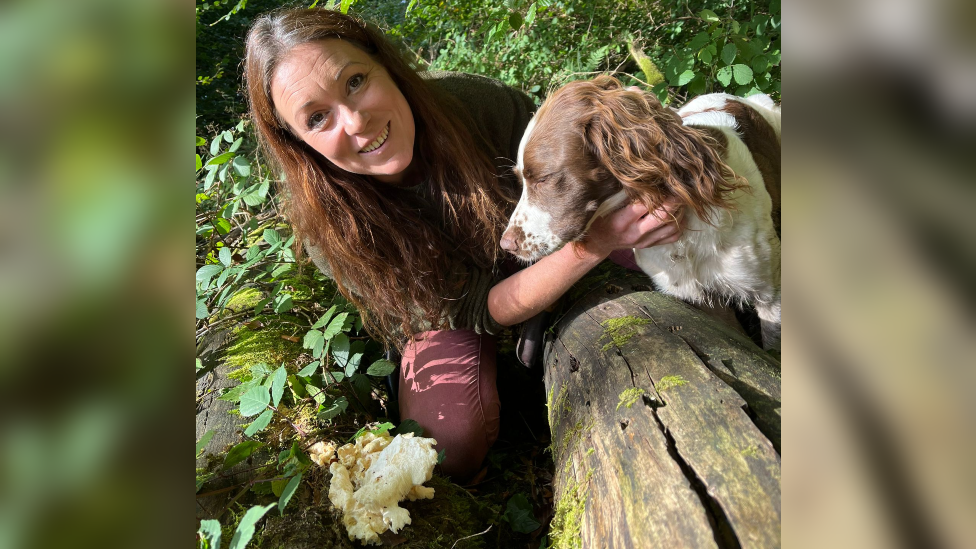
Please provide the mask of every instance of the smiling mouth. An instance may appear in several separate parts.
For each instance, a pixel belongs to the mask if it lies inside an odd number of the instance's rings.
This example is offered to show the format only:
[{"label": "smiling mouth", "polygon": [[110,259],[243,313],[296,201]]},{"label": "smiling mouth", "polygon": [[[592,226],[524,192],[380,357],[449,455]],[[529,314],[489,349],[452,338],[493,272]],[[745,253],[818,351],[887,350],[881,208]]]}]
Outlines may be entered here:
[{"label": "smiling mouth", "polygon": [[372,152],[382,146],[388,138],[390,126],[388,123],[381,134],[372,142],[360,151],[361,154]]}]

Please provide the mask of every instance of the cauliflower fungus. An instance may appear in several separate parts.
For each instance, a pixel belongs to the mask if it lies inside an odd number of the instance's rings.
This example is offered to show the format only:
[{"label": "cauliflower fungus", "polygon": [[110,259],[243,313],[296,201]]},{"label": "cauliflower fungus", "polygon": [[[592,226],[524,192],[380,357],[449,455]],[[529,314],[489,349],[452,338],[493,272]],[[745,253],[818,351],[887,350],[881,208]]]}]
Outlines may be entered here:
[{"label": "cauliflower fungus", "polygon": [[351,539],[357,539],[367,544],[380,544],[379,535],[389,529],[395,533],[411,522],[409,512],[397,504],[404,499],[414,500],[434,498],[434,489],[422,485],[430,479],[437,460],[437,453],[433,448],[437,441],[430,438],[414,437],[412,433],[398,435],[394,438],[385,432],[380,434],[366,433],[354,442],[337,448],[330,443],[319,442],[310,449],[313,461],[322,466],[328,465],[335,451],[336,460],[329,466],[332,476],[329,497],[334,506],[342,511],[344,524]]}]

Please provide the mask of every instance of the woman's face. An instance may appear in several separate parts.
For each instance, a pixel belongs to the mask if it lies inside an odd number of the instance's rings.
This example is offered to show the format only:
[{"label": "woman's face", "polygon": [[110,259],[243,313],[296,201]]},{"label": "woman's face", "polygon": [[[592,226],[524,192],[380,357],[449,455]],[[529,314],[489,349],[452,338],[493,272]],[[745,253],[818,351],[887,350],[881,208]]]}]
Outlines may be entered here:
[{"label": "woman's face", "polygon": [[351,43],[337,39],[328,39],[296,46],[286,54],[274,73],[271,82],[272,99],[280,116],[290,127],[293,133],[338,167],[349,172],[372,176],[385,183],[399,183],[412,160],[415,130],[412,112],[406,100],[384,67]]}]

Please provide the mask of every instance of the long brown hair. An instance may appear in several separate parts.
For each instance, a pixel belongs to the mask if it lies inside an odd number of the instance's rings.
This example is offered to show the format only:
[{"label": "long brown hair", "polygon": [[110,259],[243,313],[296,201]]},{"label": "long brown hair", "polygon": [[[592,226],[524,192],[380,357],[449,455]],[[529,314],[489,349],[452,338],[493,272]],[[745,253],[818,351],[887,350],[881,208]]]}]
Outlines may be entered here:
[{"label": "long brown hair", "polygon": [[[332,10],[299,8],[273,11],[258,18],[248,33],[245,64],[250,110],[261,148],[284,180],[287,211],[296,232],[298,247],[303,242],[316,246],[328,262],[341,293],[361,310],[368,331],[396,345],[425,321],[434,329],[444,326],[443,312],[448,301],[462,297],[463,273],[451,271],[460,259],[469,266],[492,269],[501,255],[498,243],[506,222],[506,206],[513,198],[500,187],[493,163],[477,143],[488,144],[480,134],[472,134],[459,117],[463,110],[435,87],[427,84],[378,30],[353,17]],[[281,122],[271,98],[270,84],[279,62],[296,45],[336,37],[358,46],[386,69],[412,108],[416,130],[413,164],[427,177],[419,193],[379,182],[370,177],[342,171],[295,136]],[[424,202],[440,213],[438,220],[425,215]]]}]

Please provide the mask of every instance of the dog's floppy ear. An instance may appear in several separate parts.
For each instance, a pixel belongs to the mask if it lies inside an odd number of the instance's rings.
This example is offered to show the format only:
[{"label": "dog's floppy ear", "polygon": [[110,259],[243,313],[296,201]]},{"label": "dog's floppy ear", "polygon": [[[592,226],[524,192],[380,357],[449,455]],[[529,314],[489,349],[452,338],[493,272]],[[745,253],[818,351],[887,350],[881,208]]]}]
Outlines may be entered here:
[{"label": "dog's floppy ear", "polygon": [[706,133],[684,125],[677,113],[665,107],[651,94],[623,88],[619,81],[609,76],[601,76],[594,80],[587,98],[590,102],[590,115],[584,124],[583,132],[586,145],[599,164],[621,183],[632,199],[639,199],[652,210],[666,199],[675,198],[695,211],[701,219],[710,222],[709,207],[729,208],[729,193],[739,186],[732,171],[721,159],[718,152],[718,143]]}]

